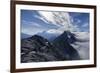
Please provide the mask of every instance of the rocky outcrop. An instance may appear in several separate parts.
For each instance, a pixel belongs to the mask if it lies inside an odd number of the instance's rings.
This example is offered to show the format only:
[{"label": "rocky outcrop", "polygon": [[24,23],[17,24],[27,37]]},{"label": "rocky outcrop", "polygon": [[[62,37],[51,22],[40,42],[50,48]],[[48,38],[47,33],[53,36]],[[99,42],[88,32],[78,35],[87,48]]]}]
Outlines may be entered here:
[{"label": "rocky outcrop", "polygon": [[21,40],[21,61],[22,63],[33,62],[41,62],[52,61],[56,61],[71,60],[76,60],[80,59],[78,52],[69,44],[72,43],[77,40],[75,39],[74,35],[71,35],[71,33],[65,31],[64,33],[59,36],[51,42],[50,42],[46,39],[38,35],[35,35],[31,37],[27,38]]}]

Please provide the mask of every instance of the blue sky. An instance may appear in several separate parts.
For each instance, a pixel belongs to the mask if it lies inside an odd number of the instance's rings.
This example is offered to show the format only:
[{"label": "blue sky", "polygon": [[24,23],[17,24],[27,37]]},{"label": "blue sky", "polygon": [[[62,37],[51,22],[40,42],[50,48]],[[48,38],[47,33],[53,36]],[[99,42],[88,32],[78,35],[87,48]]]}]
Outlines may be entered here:
[{"label": "blue sky", "polygon": [[74,20],[72,23],[73,25],[77,25],[80,29],[80,31],[87,32],[89,32],[89,13],[79,13],[71,12],[69,13],[70,15]]},{"label": "blue sky", "polygon": [[[46,31],[52,29],[58,29],[69,24],[70,27],[72,27],[68,29],[71,29],[75,28],[74,30],[78,32],[89,32],[89,13],[83,13],[69,12],[61,12],[61,13],[49,11],[43,11],[27,10],[21,10],[21,32],[24,33],[28,34],[33,35],[39,32]],[[68,20],[67,22],[65,21]],[[64,15],[62,14],[64,13]]]}]

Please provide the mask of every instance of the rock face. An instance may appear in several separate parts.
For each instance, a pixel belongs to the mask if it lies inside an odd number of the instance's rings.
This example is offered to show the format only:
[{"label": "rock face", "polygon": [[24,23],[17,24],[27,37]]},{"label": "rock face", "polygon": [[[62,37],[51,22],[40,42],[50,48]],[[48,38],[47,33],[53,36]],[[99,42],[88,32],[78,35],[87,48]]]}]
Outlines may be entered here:
[{"label": "rock face", "polygon": [[21,54],[21,62],[37,62],[48,61],[52,61],[57,60],[56,54],[54,49],[53,45],[50,44],[52,43],[50,43],[45,39],[40,36],[36,35],[35,35],[31,37],[26,39],[22,39]]},{"label": "rock face", "polygon": [[[66,31],[58,37],[53,41],[54,46],[57,48],[60,48],[58,49],[59,51],[58,52],[65,58],[63,59],[72,60],[79,60],[80,58],[80,57],[76,49],[73,48],[70,44],[71,44],[77,41],[77,39],[73,36],[75,35],[69,32],[70,31]],[[61,50],[61,51],[60,52],[60,50]]]},{"label": "rock face", "polygon": [[35,35],[31,37],[27,38],[21,40],[21,61],[22,63],[33,62],[40,62],[53,61],[57,61],[72,60],[79,60],[80,58],[78,52],[69,44],[72,43],[75,41],[76,41],[76,39],[73,34],[72,34],[69,32],[66,31],[63,33],[51,42],[50,42],[46,39],[38,35]]}]

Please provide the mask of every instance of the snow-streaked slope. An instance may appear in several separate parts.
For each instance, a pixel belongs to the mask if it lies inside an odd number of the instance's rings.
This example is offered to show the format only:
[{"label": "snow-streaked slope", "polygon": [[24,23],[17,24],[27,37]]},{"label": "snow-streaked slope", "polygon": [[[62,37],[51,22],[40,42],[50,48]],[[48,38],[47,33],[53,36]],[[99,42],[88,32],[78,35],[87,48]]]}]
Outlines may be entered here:
[{"label": "snow-streaked slope", "polygon": [[76,42],[71,44],[79,53],[81,58],[84,59],[89,59],[89,33],[87,32],[72,32],[74,33],[76,38],[77,38],[77,41]]}]

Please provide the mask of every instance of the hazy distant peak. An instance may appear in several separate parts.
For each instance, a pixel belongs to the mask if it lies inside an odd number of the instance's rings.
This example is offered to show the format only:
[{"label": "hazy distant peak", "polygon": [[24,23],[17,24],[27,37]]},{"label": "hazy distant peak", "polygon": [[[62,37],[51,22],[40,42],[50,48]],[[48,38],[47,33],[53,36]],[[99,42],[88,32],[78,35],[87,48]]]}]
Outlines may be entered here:
[{"label": "hazy distant peak", "polygon": [[39,35],[51,41],[55,39],[55,38],[59,36],[64,32],[59,30],[53,29],[49,29],[51,30],[44,31],[40,33],[37,33],[37,35]]},{"label": "hazy distant peak", "polygon": [[55,33],[61,34],[64,32],[59,30],[53,29],[51,29],[46,32],[48,33],[52,33],[57,34]]}]

